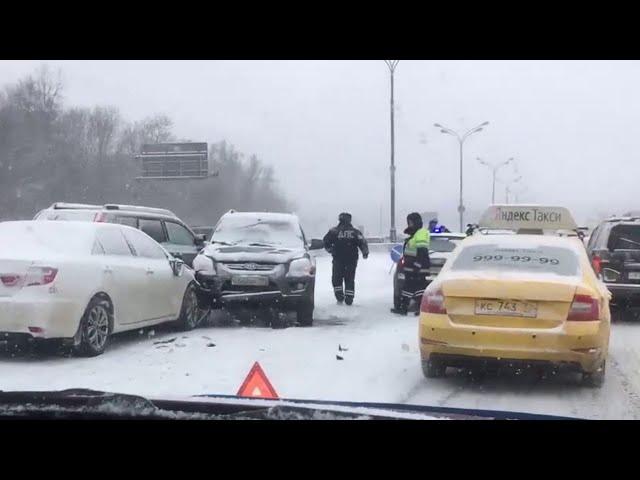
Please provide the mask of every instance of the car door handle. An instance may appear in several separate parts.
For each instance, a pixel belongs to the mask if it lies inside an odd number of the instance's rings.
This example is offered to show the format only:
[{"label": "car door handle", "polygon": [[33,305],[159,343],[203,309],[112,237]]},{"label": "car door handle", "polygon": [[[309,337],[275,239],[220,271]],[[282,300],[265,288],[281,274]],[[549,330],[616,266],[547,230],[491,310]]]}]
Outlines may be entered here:
[{"label": "car door handle", "polygon": [[104,268],[104,272],[107,273],[112,273],[113,271],[111,267],[109,266],[105,266]]},{"label": "car door handle", "polygon": [[152,268],[147,268],[146,272],[149,276],[149,274],[154,274],[154,270],[150,269]]}]

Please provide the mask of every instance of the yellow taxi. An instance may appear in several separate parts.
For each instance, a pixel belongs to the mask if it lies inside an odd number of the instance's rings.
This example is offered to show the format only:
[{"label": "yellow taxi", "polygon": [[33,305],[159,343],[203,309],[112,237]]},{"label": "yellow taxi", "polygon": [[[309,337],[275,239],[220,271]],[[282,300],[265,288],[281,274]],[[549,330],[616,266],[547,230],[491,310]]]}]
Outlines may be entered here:
[{"label": "yellow taxi", "polygon": [[[434,282],[426,289],[422,300],[419,326],[420,346],[423,371],[426,377],[444,376],[447,367],[471,367],[481,365],[488,367],[513,366],[525,368],[567,367],[581,373],[584,385],[599,387],[603,384],[610,332],[609,291],[592,270],[583,242],[578,237],[558,235],[578,229],[567,208],[526,205],[492,205],[483,215],[478,227],[487,234],[477,233],[467,238],[457,247]],[[511,234],[489,234],[494,231],[509,229]]]}]

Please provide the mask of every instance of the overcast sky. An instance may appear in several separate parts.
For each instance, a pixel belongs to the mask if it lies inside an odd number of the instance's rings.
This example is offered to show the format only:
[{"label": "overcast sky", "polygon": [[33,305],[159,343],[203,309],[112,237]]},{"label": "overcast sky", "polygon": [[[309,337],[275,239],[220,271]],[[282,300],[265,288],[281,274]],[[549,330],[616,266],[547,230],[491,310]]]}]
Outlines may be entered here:
[{"label": "overcast sky", "polygon": [[[470,222],[491,201],[491,173],[476,161],[477,156],[493,163],[516,157],[518,173],[507,167],[498,175],[509,180],[521,175],[519,202],[556,203],[569,207],[581,223],[597,212],[614,213],[640,208],[638,148],[640,133],[640,61],[400,61],[396,71],[396,152],[397,228],[402,229],[409,211],[438,211],[442,222],[457,228],[459,162],[457,141],[434,127],[435,121],[460,132],[489,120],[490,125],[467,140],[464,151],[464,200]],[[355,225],[364,225],[367,233],[376,234],[380,229],[389,230],[389,71],[381,61],[0,61],[0,83],[10,83],[35,70],[42,62],[62,70],[67,105],[92,106],[97,104],[117,106],[127,120],[138,120],[155,113],[165,113],[173,119],[177,136],[210,143],[226,139],[247,155],[254,153],[274,167],[282,190],[297,206],[297,211],[315,233],[335,223],[339,211],[352,211]],[[497,183],[497,202],[505,200],[505,184]]]}]

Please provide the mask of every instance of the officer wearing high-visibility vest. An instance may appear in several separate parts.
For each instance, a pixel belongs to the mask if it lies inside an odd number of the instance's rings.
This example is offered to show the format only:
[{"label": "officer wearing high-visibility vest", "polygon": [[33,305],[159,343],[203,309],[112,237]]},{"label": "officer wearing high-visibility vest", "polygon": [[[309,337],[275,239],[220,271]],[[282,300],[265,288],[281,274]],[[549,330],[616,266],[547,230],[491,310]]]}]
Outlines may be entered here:
[{"label": "officer wearing high-visibility vest", "polygon": [[408,237],[404,243],[403,255],[404,259],[403,271],[405,275],[405,279],[403,289],[401,295],[401,303],[399,309],[392,309],[392,312],[406,315],[412,299],[419,304],[427,284],[425,277],[428,275],[430,266],[429,252],[430,240],[430,234],[428,229],[424,228],[422,218],[419,213],[414,212],[407,216],[407,227],[404,232]]}]

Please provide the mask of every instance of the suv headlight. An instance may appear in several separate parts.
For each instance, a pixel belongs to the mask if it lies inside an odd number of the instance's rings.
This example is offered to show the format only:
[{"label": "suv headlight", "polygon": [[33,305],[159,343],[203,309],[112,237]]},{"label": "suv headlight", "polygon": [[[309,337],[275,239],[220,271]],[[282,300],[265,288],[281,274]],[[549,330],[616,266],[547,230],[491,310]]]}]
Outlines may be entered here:
[{"label": "suv headlight", "polygon": [[196,273],[200,272],[205,273],[211,275],[215,275],[216,273],[215,265],[212,259],[204,255],[200,254],[195,257],[193,264],[193,269]]},{"label": "suv headlight", "polygon": [[293,260],[290,264],[287,276],[294,276],[298,277],[303,276],[310,276],[315,274],[315,265],[310,259],[306,258],[301,258]]}]

